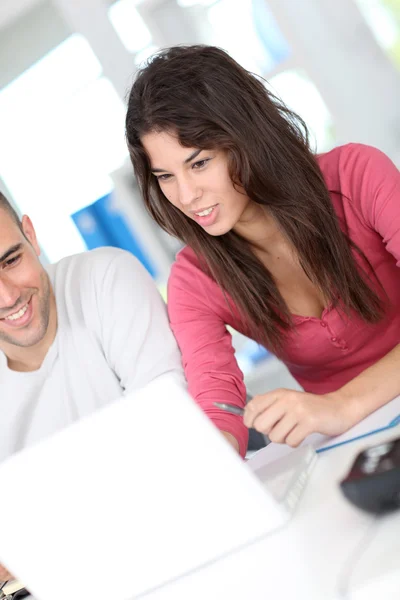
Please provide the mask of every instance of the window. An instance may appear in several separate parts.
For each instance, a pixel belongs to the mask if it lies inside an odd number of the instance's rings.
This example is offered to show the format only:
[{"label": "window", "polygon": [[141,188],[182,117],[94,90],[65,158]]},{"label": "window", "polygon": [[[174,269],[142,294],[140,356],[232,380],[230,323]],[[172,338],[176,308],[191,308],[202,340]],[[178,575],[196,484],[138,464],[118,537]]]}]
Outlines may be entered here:
[{"label": "window", "polygon": [[322,152],[330,149],[335,143],[334,128],[331,116],[327,107],[317,88],[302,69],[288,69],[277,74],[269,79],[267,87],[276,95],[283,100],[286,105],[300,116],[305,122],[310,134],[310,144],[312,149],[318,152]]},{"label": "window", "polygon": [[50,261],[55,261],[66,255],[85,250],[85,244],[69,215],[110,192],[113,184],[108,174],[121,165],[128,155],[124,137],[124,124],[125,108],[110,82],[102,76],[101,66],[85,39],[79,35],[73,35],[0,92],[0,174],[21,212],[29,214],[34,222],[42,246]]},{"label": "window", "polygon": [[359,7],[380,46],[384,49],[400,69],[400,4],[399,0],[355,0]]},{"label": "window", "polygon": [[227,50],[231,56],[247,69],[257,74],[264,75],[289,56],[290,48],[281,33],[275,20],[267,7],[265,0],[219,0],[207,9],[208,19],[214,31],[214,39],[209,42],[219,46]]},{"label": "window", "polygon": [[330,113],[317,88],[309,78],[303,69],[299,68],[288,43],[282,33],[276,20],[269,8],[267,0],[184,0],[176,0],[182,9],[193,10],[197,7],[197,18],[201,7],[210,28],[202,27],[204,42],[222,47],[246,69],[267,79],[267,87],[286,104],[303,118],[309,128],[312,147],[321,152],[330,148],[334,143],[334,130]]},{"label": "window", "polygon": [[136,8],[136,4],[135,0],[120,0],[112,5],[108,13],[111,22],[120,39],[128,51],[136,55],[135,59],[135,63],[139,65],[158,50],[152,41],[152,36],[144,21]]}]

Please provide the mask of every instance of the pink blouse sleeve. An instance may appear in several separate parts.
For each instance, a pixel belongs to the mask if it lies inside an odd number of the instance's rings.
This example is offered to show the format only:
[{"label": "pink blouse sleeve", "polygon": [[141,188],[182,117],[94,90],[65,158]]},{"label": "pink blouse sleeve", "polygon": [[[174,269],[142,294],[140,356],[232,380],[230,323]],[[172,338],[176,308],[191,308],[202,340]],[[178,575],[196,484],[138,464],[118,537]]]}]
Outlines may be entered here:
[{"label": "pink blouse sleeve", "polygon": [[241,456],[245,456],[248,440],[248,432],[241,417],[230,414],[217,408],[212,404],[216,401],[229,403],[242,407],[245,403],[246,393],[242,374],[235,358],[231,337],[222,317],[207,300],[207,296],[204,292],[204,280],[199,284],[198,272],[189,265],[182,266],[174,264],[168,284],[168,308],[171,326],[181,351],[185,373],[188,383],[190,393],[202,409],[219,429],[233,435],[238,441]]},{"label": "pink blouse sleeve", "polygon": [[368,226],[375,230],[382,238],[388,252],[392,254],[396,260],[398,266],[400,266],[400,172],[390,159],[382,152],[375,148],[368,146],[351,144],[344,168],[349,177],[350,193],[353,198],[357,198],[360,204],[362,214]]}]

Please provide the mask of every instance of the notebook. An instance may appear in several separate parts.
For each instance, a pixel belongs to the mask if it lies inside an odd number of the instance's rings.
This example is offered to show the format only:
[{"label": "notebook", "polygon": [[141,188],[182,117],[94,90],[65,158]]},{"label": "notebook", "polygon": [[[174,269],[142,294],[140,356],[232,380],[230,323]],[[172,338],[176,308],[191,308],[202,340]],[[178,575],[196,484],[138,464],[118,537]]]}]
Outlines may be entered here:
[{"label": "notebook", "polygon": [[12,580],[2,584],[0,584],[0,600],[22,600],[22,598],[25,598],[29,595],[23,584],[16,580]]},{"label": "notebook", "polygon": [[111,600],[124,600],[139,598],[171,581],[244,547],[267,535],[287,522],[290,513],[256,477],[182,388],[169,377],[163,376],[138,392],[125,397],[42,442],[11,457],[0,465],[0,478],[13,493],[0,495],[0,512],[8,518],[2,520],[0,552],[0,561],[23,582],[37,600]]}]

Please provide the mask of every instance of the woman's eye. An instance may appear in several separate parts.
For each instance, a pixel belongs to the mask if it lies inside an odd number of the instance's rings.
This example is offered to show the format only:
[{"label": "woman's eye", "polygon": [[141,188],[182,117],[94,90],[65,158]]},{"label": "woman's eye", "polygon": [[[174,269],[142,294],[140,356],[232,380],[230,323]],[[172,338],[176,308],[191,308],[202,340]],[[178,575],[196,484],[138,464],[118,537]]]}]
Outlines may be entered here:
[{"label": "woman's eye", "polygon": [[169,174],[163,174],[155,177],[158,179],[156,180],[161,181],[166,181],[172,176]]},{"label": "woman's eye", "polygon": [[202,159],[202,160],[195,162],[192,166],[193,169],[199,169],[203,168],[210,159]]}]

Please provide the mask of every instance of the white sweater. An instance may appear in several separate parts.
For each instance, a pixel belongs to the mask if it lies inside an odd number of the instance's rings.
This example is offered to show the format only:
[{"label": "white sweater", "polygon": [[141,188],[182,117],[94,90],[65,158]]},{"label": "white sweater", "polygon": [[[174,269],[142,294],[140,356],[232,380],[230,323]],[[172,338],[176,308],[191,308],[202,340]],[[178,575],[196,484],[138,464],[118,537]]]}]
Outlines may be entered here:
[{"label": "white sweater", "polygon": [[178,378],[183,379],[180,354],[169,326],[164,304],[151,278],[139,262],[129,253],[113,248],[103,248],[66,258],[47,268],[56,298],[58,321],[57,335],[40,369],[33,372],[17,372],[9,369],[5,355],[0,351],[0,460],[115,400],[123,394],[139,388],[158,376],[168,372],[176,372]]}]

